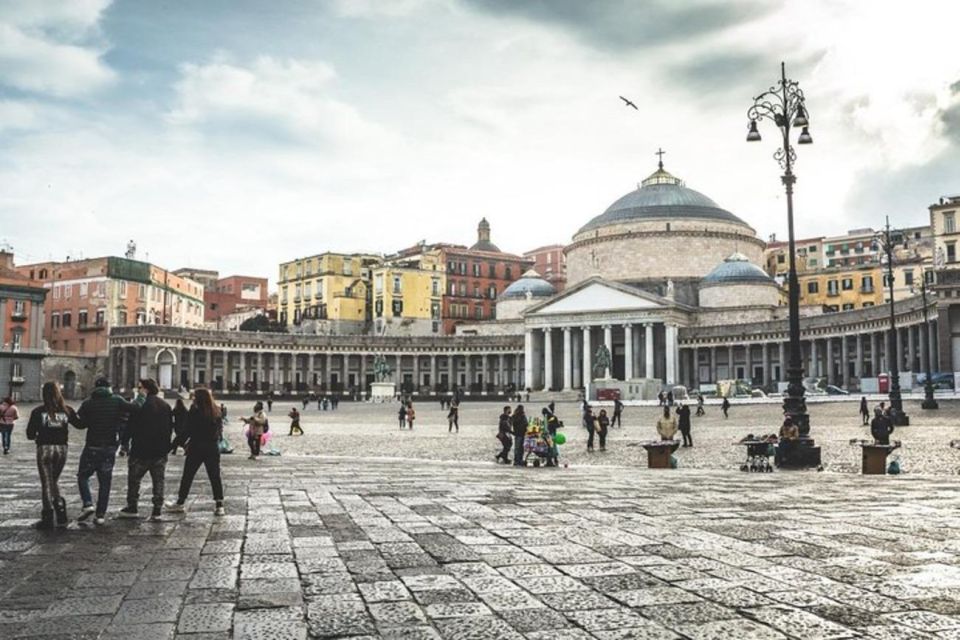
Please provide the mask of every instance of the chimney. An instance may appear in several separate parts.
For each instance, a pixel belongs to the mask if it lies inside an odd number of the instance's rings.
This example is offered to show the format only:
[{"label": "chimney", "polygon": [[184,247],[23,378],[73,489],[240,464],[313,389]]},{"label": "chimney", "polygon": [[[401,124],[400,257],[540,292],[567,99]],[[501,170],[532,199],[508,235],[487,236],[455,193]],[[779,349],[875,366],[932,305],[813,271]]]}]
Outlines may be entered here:
[{"label": "chimney", "polygon": [[490,242],[490,226],[488,222],[485,218],[482,218],[478,226],[478,242],[483,243]]},{"label": "chimney", "polygon": [[14,267],[14,255],[12,252],[5,249],[1,249],[0,252],[0,268],[10,269],[11,271]]}]

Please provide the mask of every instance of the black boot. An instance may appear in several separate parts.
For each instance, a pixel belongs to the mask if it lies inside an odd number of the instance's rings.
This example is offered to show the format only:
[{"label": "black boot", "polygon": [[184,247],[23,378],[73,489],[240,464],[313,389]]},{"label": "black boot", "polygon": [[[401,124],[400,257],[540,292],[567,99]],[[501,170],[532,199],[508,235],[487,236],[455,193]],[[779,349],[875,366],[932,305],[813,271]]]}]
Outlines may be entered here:
[{"label": "black boot", "polygon": [[52,529],[54,525],[54,518],[52,510],[43,510],[41,513],[41,519],[34,525],[36,529],[45,530]]},{"label": "black boot", "polygon": [[66,528],[68,523],[68,519],[65,499],[61,498],[55,508],[55,512],[56,526],[59,528]]}]

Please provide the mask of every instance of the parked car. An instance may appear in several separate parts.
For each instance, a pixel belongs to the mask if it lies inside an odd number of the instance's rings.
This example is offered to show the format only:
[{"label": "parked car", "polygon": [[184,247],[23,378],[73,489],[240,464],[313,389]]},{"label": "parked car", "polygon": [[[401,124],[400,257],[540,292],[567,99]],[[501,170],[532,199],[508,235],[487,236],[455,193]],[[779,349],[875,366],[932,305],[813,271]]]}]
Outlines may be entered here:
[{"label": "parked car", "polygon": [[[932,381],[935,389],[954,389],[954,377],[952,373],[932,373]],[[925,384],[926,380],[926,373],[919,373],[916,379],[917,385],[921,386]]]}]

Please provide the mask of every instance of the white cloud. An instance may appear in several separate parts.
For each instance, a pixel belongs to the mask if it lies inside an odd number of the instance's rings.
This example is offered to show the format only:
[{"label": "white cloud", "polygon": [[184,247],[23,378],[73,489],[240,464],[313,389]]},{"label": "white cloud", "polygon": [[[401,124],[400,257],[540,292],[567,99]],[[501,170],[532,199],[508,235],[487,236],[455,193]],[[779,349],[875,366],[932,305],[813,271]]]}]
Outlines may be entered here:
[{"label": "white cloud", "polygon": [[109,0],[80,0],[68,2],[56,2],[52,0],[17,2],[8,1],[0,2],[0,83],[23,91],[56,96],[79,96],[93,92],[114,81],[116,74],[100,60],[106,48],[99,40],[97,28],[102,12],[109,4]]}]

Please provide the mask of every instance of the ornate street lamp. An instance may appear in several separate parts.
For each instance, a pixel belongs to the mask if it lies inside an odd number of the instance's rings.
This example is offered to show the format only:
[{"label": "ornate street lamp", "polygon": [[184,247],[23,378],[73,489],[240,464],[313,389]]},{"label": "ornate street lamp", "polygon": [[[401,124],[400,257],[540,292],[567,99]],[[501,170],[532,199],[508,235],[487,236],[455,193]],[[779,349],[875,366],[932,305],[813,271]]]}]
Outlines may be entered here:
[{"label": "ornate street lamp", "polygon": [[924,325],[922,330],[928,333],[924,342],[924,357],[926,361],[924,392],[924,399],[921,404],[921,408],[925,410],[937,410],[939,406],[934,396],[934,388],[932,380],[929,329],[927,293],[927,273],[933,274],[933,272],[922,271],[920,292],[922,297]]},{"label": "ornate street lamp", "polygon": [[789,304],[789,358],[787,370],[788,388],[783,404],[784,413],[790,417],[800,433],[802,446],[798,449],[803,466],[820,466],[820,451],[809,436],[810,424],[805,402],[800,337],[799,310],[799,285],[797,277],[793,206],[793,187],[796,181],[792,168],[797,156],[790,142],[791,127],[802,128],[796,144],[811,144],[813,140],[809,132],[809,122],[804,95],[797,82],[786,78],[785,64],[781,62],[781,77],[778,84],[756,98],[747,113],[749,120],[747,142],[761,141],[761,136],[757,126],[759,121],[765,119],[772,121],[778,128],[782,138],[782,145],[772,157],[777,160],[784,172],[781,179],[786,191],[789,250],[788,294]]},{"label": "ornate street lamp", "polygon": [[909,425],[909,418],[903,410],[902,399],[899,377],[899,366],[901,355],[897,348],[897,331],[895,315],[893,262],[893,252],[897,243],[889,223],[888,215],[884,229],[876,234],[875,241],[882,253],[881,258],[885,257],[887,269],[887,283],[889,294],[890,329],[887,344],[887,348],[890,383],[889,395],[890,405],[890,417],[894,424],[898,426]]}]

